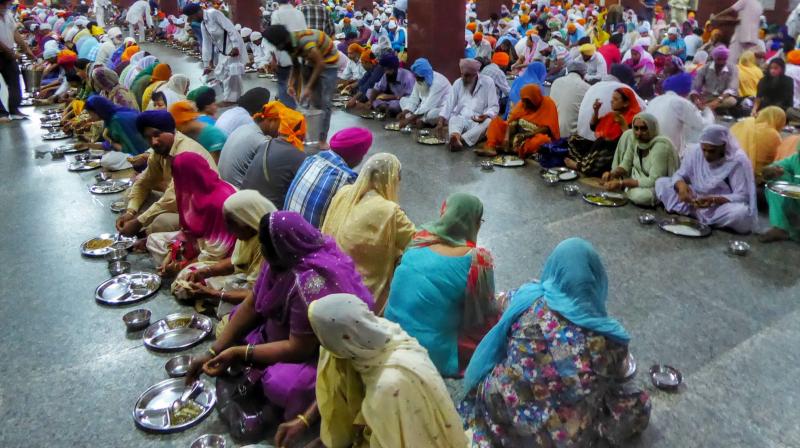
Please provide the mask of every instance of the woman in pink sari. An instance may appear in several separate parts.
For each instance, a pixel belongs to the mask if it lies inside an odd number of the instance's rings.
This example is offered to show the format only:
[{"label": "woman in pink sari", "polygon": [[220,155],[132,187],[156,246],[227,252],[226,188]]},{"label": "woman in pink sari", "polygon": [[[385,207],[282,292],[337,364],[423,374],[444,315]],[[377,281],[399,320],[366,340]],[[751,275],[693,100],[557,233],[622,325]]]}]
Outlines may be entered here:
[{"label": "woman in pink sari", "polygon": [[212,169],[204,158],[196,153],[186,152],[176,156],[172,163],[172,173],[179,218],[180,230],[176,232],[164,232],[151,234],[147,241],[147,248],[159,267],[159,274],[165,276],[173,276],[194,261],[218,261],[230,255],[236,238],[228,231],[223,211],[223,205],[226,199],[236,191],[234,187],[221,179],[216,171]]},{"label": "woman in pink sari", "polygon": [[655,63],[653,57],[640,45],[634,45],[627,53],[623,59],[622,63],[633,70],[636,83],[635,89],[640,96],[644,98],[652,98],[654,95],[654,87],[657,80]]}]

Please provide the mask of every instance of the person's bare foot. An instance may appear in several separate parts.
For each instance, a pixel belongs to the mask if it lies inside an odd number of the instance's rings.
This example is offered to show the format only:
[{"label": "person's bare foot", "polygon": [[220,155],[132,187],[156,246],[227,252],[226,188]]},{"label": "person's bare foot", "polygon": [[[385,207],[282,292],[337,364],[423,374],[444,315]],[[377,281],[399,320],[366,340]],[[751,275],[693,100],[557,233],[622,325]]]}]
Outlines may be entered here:
[{"label": "person's bare foot", "polygon": [[577,170],[578,168],[577,162],[576,162],[570,158],[565,158],[564,161],[565,166],[573,170]]},{"label": "person's bare foot", "polygon": [[789,239],[789,234],[785,230],[778,228],[771,228],[766,232],[759,237],[759,241],[762,243],[769,243],[776,242],[785,241]]},{"label": "person's bare foot", "polygon": [[449,144],[448,142],[448,147],[451,152],[458,152],[464,150],[463,145],[461,142],[460,136],[457,134],[452,134],[450,137]]},{"label": "person's bare foot", "polygon": [[8,116],[1,116],[0,119],[0,124],[7,124],[12,122],[12,119]]},{"label": "person's bare foot", "polygon": [[477,156],[484,157],[495,157],[499,154],[498,153],[497,151],[491,148],[477,148],[473,151]]}]

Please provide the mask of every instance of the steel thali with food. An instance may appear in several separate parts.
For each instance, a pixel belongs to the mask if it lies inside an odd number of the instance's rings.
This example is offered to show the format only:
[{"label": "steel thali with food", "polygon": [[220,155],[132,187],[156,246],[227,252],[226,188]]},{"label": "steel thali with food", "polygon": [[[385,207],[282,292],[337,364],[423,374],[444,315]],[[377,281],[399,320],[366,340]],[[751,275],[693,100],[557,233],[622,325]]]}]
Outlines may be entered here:
[{"label": "steel thali with food", "polygon": [[199,343],[211,334],[213,330],[213,324],[210,318],[202,314],[174,313],[152,324],[143,334],[143,343],[147,348],[158,351],[177,351],[189,348]]},{"label": "steel thali with food", "polygon": [[546,172],[557,175],[560,181],[568,181],[575,180],[580,176],[577,172],[571,169],[564,167],[556,167],[554,168],[549,168]]},{"label": "steel thali with food", "polygon": [[127,237],[117,234],[104,233],[83,242],[80,247],[82,255],[89,257],[103,257],[113,249],[128,249],[133,246],[137,239],[136,237]]},{"label": "steel thali with food", "polygon": [[108,179],[89,186],[89,191],[94,194],[112,194],[121,192],[125,190],[131,186],[131,182],[130,179]]},{"label": "steel thali with food", "polygon": [[699,238],[709,236],[712,232],[712,228],[692,218],[680,216],[681,217],[673,216],[659,221],[658,226],[661,230],[678,236],[690,238]]},{"label": "steel thali with food", "polygon": [[584,193],[581,198],[586,202],[592,205],[604,207],[620,207],[626,205],[628,201],[624,194],[608,192],[604,192],[600,193]]},{"label": "steel thali with food", "polygon": [[188,387],[183,378],[172,378],[160,382],[152,386],[140,395],[134,407],[133,417],[137,427],[146,431],[161,433],[177,432],[195,426],[208,416],[216,404],[216,393],[214,384],[206,378],[198,379],[202,384],[202,392],[189,402],[190,406],[182,408],[177,415],[171,409],[172,404],[181,397]]},{"label": "steel thali with food", "polygon": [[767,188],[773,192],[781,196],[792,199],[800,200],[800,184],[797,184],[784,181],[774,181],[767,184]]},{"label": "steel thali with food", "polygon": [[107,280],[99,285],[95,292],[95,298],[97,302],[107,305],[124,305],[138,302],[147,298],[156,293],[161,285],[161,279],[157,274],[145,272],[137,272],[120,275]]}]

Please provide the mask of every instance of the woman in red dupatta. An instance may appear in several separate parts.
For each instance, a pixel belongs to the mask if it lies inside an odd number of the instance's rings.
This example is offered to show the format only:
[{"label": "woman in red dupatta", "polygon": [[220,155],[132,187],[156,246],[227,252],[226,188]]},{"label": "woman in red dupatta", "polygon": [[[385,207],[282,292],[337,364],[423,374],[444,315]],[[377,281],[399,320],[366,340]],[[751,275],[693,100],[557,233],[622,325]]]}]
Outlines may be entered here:
[{"label": "woman in red dupatta", "polygon": [[535,84],[529,84],[521,89],[520,94],[521,101],[511,110],[507,122],[498,117],[493,119],[487,131],[486,149],[478,151],[480,155],[495,156],[498,151],[507,151],[516,153],[519,157],[524,158],[536,153],[543,144],[560,138],[560,133],[556,103],[549,97],[542,95],[539,85]]}]

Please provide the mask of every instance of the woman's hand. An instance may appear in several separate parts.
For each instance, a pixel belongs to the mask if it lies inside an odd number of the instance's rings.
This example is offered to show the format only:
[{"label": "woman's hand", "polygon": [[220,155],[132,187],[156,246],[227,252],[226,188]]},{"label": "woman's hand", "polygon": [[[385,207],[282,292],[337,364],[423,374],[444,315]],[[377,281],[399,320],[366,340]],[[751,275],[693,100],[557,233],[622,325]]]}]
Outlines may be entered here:
[{"label": "woman's hand", "polygon": [[678,189],[678,196],[681,202],[689,204],[693,204],[694,200],[694,195],[690,187],[686,186]]},{"label": "woman's hand", "polygon": [[622,190],[623,184],[622,180],[617,179],[613,179],[609,181],[604,183],[604,188],[608,191],[617,191]]},{"label": "woman's hand", "polygon": [[274,443],[277,448],[282,448],[292,446],[303,433],[308,429],[301,419],[296,418],[290,421],[286,422],[279,425],[276,433]]},{"label": "woman's hand", "polygon": [[602,107],[602,102],[598,99],[596,99],[592,106],[595,113],[598,113],[600,108]]},{"label": "woman's hand", "polygon": [[784,176],[784,169],[780,166],[768,166],[763,169],[762,173],[762,177],[766,180],[770,180],[778,178]]},{"label": "woman's hand", "polygon": [[186,380],[186,384],[189,385],[195,382],[199,377],[203,367],[212,357],[208,354],[199,356],[193,357],[187,370]]},{"label": "woman's hand", "polygon": [[158,269],[158,274],[162,277],[172,277],[178,274],[182,268],[182,262],[175,260],[165,259],[161,266]]},{"label": "woman's hand", "polygon": [[208,375],[214,377],[218,376],[224,373],[230,365],[243,358],[244,350],[243,352],[243,347],[232,347],[223,351],[212,359],[206,362],[203,366],[203,371]]},{"label": "woman's hand", "polygon": [[214,297],[220,297],[220,291],[203,284],[199,283],[189,283],[189,289],[193,296]]},{"label": "woman's hand", "polygon": [[209,273],[208,269],[204,268],[198,269],[192,271],[187,275],[186,280],[191,283],[199,283],[203,281],[210,276],[207,274]]}]

